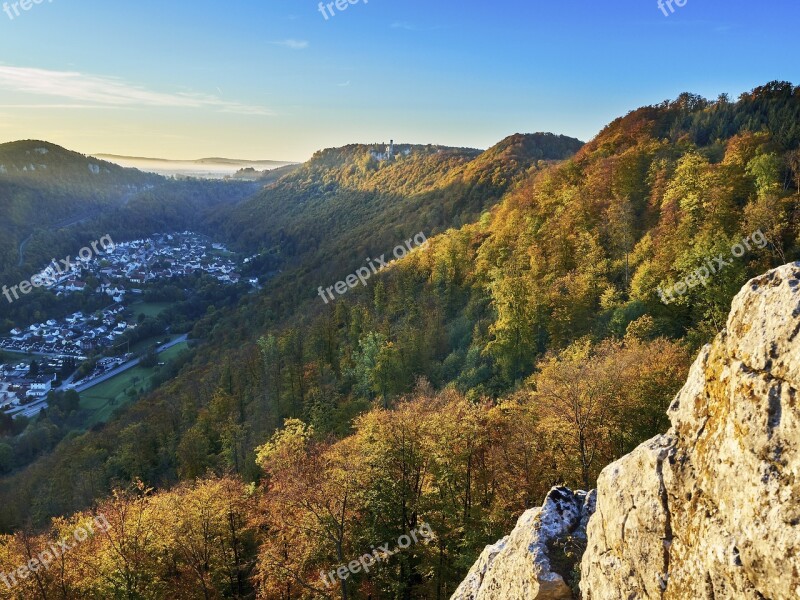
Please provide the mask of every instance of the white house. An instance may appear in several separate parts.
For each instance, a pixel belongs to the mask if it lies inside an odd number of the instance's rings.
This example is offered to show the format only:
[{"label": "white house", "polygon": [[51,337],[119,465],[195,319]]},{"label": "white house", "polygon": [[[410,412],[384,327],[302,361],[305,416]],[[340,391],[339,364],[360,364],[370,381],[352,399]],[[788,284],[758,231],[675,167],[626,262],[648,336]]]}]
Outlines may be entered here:
[{"label": "white house", "polygon": [[68,291],[79,292],[83,291],[86,287],[86,283],[81,281],[68,282],[65,288]]},{"label": "white house", "polygon": [[27,398],[43,398],[52,390],[52,382],[50,379],[42,377],[33,381],[30,388],[26,394]]}]

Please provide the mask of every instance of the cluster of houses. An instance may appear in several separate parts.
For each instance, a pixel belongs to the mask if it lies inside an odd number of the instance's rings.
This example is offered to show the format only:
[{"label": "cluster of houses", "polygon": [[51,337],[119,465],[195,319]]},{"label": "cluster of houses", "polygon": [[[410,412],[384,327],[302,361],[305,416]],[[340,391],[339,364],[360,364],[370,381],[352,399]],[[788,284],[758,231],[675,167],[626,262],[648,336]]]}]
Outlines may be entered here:
[{"label": "cluster of houses", "polygon": [[54,281],[46,287],[58,295],[87,291],[86,279],[91,275],[101,284],[94,291],[108,295],[115,303],[123,303],[127,294],[141,293],[139,286],[155,281],[182,277],[200,272],[207,273],[223,283],[238,283],[241,277],[237,272],[236,264],[227,255],[227,250],[223,244],[210,244],[193,232],[188,231],[178,234],[162,234],[143,239],[111,245],[97,256],[86,260],[77,259],[65,269],[59,269],[57,276],[52,264],[45,270]]},{"label": "cluster of houses", "polygon": [[99,261],[94,265],[96,277],[102,282],[100,291],[104,292],[114,298],[125,296],[127,283],[134,285],[143,285],[148,282],[182,277],[200,272],[207,273],[223,283],[238,283],[241,277],[236,271],[238,266],[227,255],[227,250],[223,244],[210,244],[194,233],[186,231],[180,234],[163,234],[144,239],[118,244]]},{"label": "cluster of houses", "polygon": [[69,356],[84,361],[89,352],[112,346],[127,330],[135,328],[136,324],[130,324],[123,319],[124,307],[120,305],[113,305],[92,315],[85,315],[81,312],[77,312],[63,319],[58,320],[52,319],[42,323],[35,323],[25,329],[17,328],[11,330],[10,337],[0,338],[0,348],[23,353],[39,353],[47,355]]},{"label": "cluster of houses", "polygon": [[[54,366],[53,374],[30,377],[28,364],[0,365],[0,410],[12,409],[45,398],[52,388],[56,370],[62,368],[58,363],[70,357],[82,362],[92,352],[114,347],[120,343],[120,337],[137,324],[127,322],[124,315],[126,298],[142,293],[141,286],[157,281],[183,277],[201,272],[210,275],[223,283],[236,284],[242,279],[231,256],[223,244],[211,244],[193,232],[188,231],[177,234],[161,234],[148,238],[112,245],[92,258],[71,260],[67,266],[50,265],[41,273],[49,289],[57,295],[88,291],[108,296],[113,302],[106,308],[91,315],[77,312],[63,319],[55,319],[12,329],[9,335],[0,338],[0,348],[19,353],[44,355]],[[110,357],[107,364],[98,364],[98,373],[120,364],[122,359]],[[92,281],[93,289],[89,289],[87,280]]]},{"label": "cluster of houses", "polygon": [[[56,373],[51,373],[42,375],[32,376],[30,372],[31,368],[29,364],[24,363],[16,365],[0,365],[0,411],[8,410],[31,403],[43,400],[53,388],[53,384],[56,379]],[[52,368],[60,368],[57,361],[52,361]]]},{"label": "cluster of houses", "polygon": [[86,280],[91,276],[99,283],[92,292],[106,295],[114,302],[99,314],[85,315],[79,312],[59,321],[54,319],[11,330],[9,336],[0,338],[0,348],[21,352],[71,356],[82,359],[92,351],[113,346],[119,337],[134,326],[122,320],[126,297],[143,293],[140,286],[161,280],[183,277],[199,272],[207,273],[223,283],[237,284],[241,278],[224,244],[211,244],[189,231],[178,234],[161,234],[150,238],[115,244],[90,260],[79,260],[59,271],[55,282],[48,287],[58,295],[88,290]]}]

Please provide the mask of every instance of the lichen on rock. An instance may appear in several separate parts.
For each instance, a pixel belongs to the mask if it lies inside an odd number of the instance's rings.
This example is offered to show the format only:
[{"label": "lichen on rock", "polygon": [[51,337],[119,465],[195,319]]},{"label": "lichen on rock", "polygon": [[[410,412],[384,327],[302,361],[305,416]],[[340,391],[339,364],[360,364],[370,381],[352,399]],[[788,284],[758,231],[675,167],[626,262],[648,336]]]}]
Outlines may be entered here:
[{"label": "lichen on rock", "polygon": [[555,548],[569,547],[573,540],[585,540],[585,528],[595,504],[595,493],[573,492],[566,488],[558,487],[551,490],[542,507],[529,510],[521,516],[511,534],[496,544],[486,548],[450,600],[530,599],[543,600],[567,600],[573,597],[569,583],[570,573],[559,573],[557,568],[570,564],[570,560],[550,561]]},{"label": "lichen on rock", "polygon": [[800,409],[797,402],[800,374],[800,263],[786,265],[750,282],[735,299],[726,329],[701,352],[690,373],[689,379],[670,407],[671,429],[605,469],[598,480],[598,506],[588,528],[589,544],[583,558],[581,587],[585,600],[640,599],[678,600],[693,599],[780,600],[800,597]]},{"label": "lichen on rock", "polygon": [[596,495],[554,487],[543,506],[524,513],[511,535],[486,549],[452,598],[456,600],[558,600],[574,598],[569,572],[575,548],[579,553],[586,535],[586,549],[582,556],[580,588],[584,600],[784,600],[800,598],[800,359],[800,263],[793,263],[750,281],[734,300],[726,329],[700,352],[687,381],[668,410],[672,428],[602,470]]}]

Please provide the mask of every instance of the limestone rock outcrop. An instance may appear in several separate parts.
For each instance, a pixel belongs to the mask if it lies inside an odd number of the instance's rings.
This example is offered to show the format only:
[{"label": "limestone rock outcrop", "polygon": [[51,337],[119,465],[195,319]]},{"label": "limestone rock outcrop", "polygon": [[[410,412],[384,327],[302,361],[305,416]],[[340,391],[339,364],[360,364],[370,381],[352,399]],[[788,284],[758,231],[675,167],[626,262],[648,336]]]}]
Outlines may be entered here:
[{"label": "limestone rock outcrop", "polygon": [[723,600],[784,600],[800,598],[800,370],[800,262],[775,270],[750,282],[735,299],[726,330],[703,350],[691,370],[689,379],[668,410],[673,428],[605,469],[598,480],[597,509],[588,526],[588,547],[583,557],[581,588],[585,600]]},{"label": "limestone rock outcrop", "polygon": [[595,493],[573,492],[565,488],[554,488],[548,495],[542,507],[529,510],[522,515],[512,533],[495,544],[486,548],[450,600],[496,600],[500,599],[531,600],[567,600],[573,597],[570,587],[565,580],[570,574],[557,572],[551,556],[555,551],[553,546],[572,540],[585,540],[585,531],[589,518],[594,510]]},{"label": "limestone rock outcrop", "polygon": [[672,428],[602,471],[596,495],[555,488],[542,508],[527,511],[509,536],[485,550],[455,594],[452,600],[529,600],[573,598],[562,561],[556,556],[559,540],[588,538],[581,565],[581,591],[583,600],[787,600],[800,597],[800,321],[800,263],[787,265],[749,282],[735,299],[725,330],[699,354],[686,383],[669,409]]}]

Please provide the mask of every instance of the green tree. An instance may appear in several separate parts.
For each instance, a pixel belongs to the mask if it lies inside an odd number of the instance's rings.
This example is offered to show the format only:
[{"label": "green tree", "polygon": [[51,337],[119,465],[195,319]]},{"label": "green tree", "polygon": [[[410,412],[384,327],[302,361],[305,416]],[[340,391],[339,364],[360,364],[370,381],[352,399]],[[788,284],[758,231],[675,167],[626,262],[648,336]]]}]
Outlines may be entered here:
[{"label": "green tree", "polygon": [[13,468],[14,460],[14,449],[9,445],[4,443],[0,443],[0,473],[8,473]]}]

